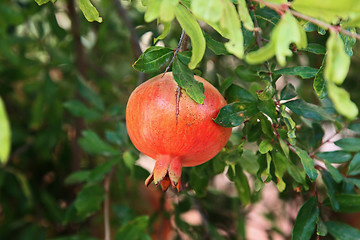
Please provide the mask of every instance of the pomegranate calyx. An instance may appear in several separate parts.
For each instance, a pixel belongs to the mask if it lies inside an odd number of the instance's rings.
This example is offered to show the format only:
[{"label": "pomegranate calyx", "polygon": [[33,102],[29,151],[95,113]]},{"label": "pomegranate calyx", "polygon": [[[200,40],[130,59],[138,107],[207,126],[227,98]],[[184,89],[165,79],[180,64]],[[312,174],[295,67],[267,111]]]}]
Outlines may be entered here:
[{"label": "pomegranate calyx", "polygon": [[165,155],[161,156],[159,156],[158,159],[155,164],[154,170],[146,180],[145,182],[145,186],[149,186],[151,182],[153,182],[157,185],[161,184],[160,185],[161,187],[164,192],[165,192],[171,184],[173,188],[176,188],[179,192],[182,190],[181,179],[180,181],[182,166],[180,159],[177,157],[172,157]]}]

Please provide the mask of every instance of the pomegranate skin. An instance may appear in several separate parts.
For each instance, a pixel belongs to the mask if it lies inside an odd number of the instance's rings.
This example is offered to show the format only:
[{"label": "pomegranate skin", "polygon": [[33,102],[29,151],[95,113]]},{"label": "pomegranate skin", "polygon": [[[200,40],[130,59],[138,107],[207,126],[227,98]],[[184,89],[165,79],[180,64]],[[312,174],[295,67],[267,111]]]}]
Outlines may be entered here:
[{"label": "pomegranate skin", "polygon": [[211,159],[224,147],[230,136],[231,132],[231,128],[225,128],[219,125],[215,124],[213,120],[217,115],[221,107],[226,106],[226,101],[216,88],[208,82],[200,77],[195,76],[196,80],[203,83],[205,90],[205,99],[203,104],[198,104],[188,96],[184,90],[177,94],[180,89],[175,81],[171,72],[164,75],[158,75],[142,84],[135,89],[131,95],[127,104],[126,115],[127,130],[130,138],[137,149],[157,161],[154,170],[154,174],[153,178],[156,184],[160,182],[169,175],[170,179],[166,179],[165,187],[171,182],[173,186],[177,184],[181,174],[181,166],[187,167],[199,165]]}]

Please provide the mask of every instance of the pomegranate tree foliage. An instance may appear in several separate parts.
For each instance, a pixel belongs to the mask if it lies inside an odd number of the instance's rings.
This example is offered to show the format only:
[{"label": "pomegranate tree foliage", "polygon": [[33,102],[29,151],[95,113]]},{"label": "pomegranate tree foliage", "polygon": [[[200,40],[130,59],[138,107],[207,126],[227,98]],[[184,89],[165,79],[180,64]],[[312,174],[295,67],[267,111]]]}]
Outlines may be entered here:
[{"label": "pomegranate tree foliage", "polygon": [[[116,1],[98,1],[80,0],[74,3],[79,7],[79,16],[72,15],[74,1],[24,0],[13,0],[0,5],[0,53],[0,191],[0,239],[103,239],[103,222],[112,228],[113,239],[148,239],[152,236],[166,236],[169,227],[179,239],[182,233],[194,239],[246,239],[247,208],[261,200],[262,190],[266,184],[275,184],[283,201],[293,201],[301,197],[304,202],[296,217],[291,236],[283,235],[293,239],[313,239],[316,235],[343,239],[360,239],[360,231],[336,218],[342,214],[360,212],[360,126],[357,106],[360,101],[358,78],[359,48],[355,37],[360,25],[360,0],[296,0],[292,1],[280,0],[149,0],[122,2],[128,13],[121,13],[126,25],[116,17]],[[203,86],[194,80],[194,74],[207,78],[226,97],[228,104],[220,110],[215,122],[225,127],[235,127],[227,145],[214,159],[200,166],[184,169],[182,176],[184,191],[180,193],[175,204],[168,208],[160,193],[141,188],[148,172],[136,164],[139,154],[127,137],[124,115],[127,98],[138,82],[138,70],[149,77],[162,73],[172,60],[182,28],[189,37],[190,43],[185,50],[177,53],[170,67],[176,81],[199,105],[204,101]],[[155,33],[148,43],[145,37],[141,41],[149,46],[138,59],[131,59],[132,51],[128,41],[129,29],[135,26],[136,35],[143,36],[149,31]],[[238,195],[214,188],[212,181],[215,176],[225,172]],[[195,208],[201,213],[203,225],[193,226],[183,220],[181,214]],[[267,230],[269,237],[278,230],[276,219],[270,219],[274,227]],[[332,150],[323,151],[322,146],[334,143]],[[60,21],[70,21],[69,26]]]}]

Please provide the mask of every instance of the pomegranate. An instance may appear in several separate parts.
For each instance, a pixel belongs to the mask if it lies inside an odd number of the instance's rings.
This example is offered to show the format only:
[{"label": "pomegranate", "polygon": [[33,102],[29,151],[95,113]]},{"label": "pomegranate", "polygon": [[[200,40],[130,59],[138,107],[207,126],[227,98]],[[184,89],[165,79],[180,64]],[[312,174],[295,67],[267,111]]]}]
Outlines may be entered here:
[{"label": "pomegranate", "polygon": [[179,191],[181,191],[181,184],[180,177],[183,166],[188,167],[199,165],[211,159],[224,147],[230,136],[231,132],[231,128],[225,128],[213,122],[222,106],[227,105],[225,100],[215,87],[199,76],[195,76],[195,80],[203,83],[205,91],[205,99],[203,104],[198,104],[187,95],[176,83],[171,72],[164,75],[158,75],[137,87],[132,93],[127,103],[126,116],[127,130],[130,138],[136,148],[143,153],[156,160],[154,169],[150,176],[146,179],[145,184],[147,187],[153,180],[156,185],[160,184],[163,191],[167,190],[170,184]]}]

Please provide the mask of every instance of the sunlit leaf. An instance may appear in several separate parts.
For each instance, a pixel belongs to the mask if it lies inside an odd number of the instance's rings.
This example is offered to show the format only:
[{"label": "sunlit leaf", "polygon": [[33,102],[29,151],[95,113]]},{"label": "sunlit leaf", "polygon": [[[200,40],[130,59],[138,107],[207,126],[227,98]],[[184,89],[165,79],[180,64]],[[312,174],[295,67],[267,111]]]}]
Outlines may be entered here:
[{"label": "sunlit leaf", "polygon": [[[353,55],[353,51],[352,49],[355,43],[356,43],[356,39],[355,38],[344,34],[340,34],[340,36],[344,43],[344,48],[347,55],[351,57]],[[353,33],[357,33],[356,32],[355,28],[350,28],[352,29],[346,29],[349,31]]]},{"label": "sunlit leaf", "polygon": [[103,21],[101,17],[100,18],[99,13],[97,10],[90,1],[91,0],[78,0],[79,6],[84,15],[86,19],[90,22],[96,21],[100,23]]},{"label": "sunlit leaf", "polygon": [[339,85],[342,84],[346,77],[349,70],[350,64],[350,56],[345,53],[344,47],[344,43],[338,34],[332,31],[331,32],[326,44],[327,50],[327,55],[324,72],[324,76],[327,81],[332,82]]},{"label": "sunlit leaf", "polygon": [[324,60],[322,65],[321,66],[319,70],[315,76],[313,83],[313,87],[317,95],[320,99],[322,99],[327,95],[326,82],[326,81],[323,75],[324,71]]},{"label": "sunlit leaf", "polygon": [[5,165],[8,160],[10,152],[11,144],[11,132],[10,125],[6,111],[5,106],[1,98],[0,99],[0,148],[0,163],[4,165]]},{"label": "sunlit leaf", "polygon": [[241,22],[243,23],[244,27],[251,31],[254,29],[254,24],[252,20],[247,7],[246,2],[245,0],[239,0],[238,3],[238,11],[240,18]]},{"label": "sunlit leaf", "polygon": [[191,10],[195,16],[196,16],[206,22],[217,22],[221,19],[223,12],[223,2],[220,0],[192,0],[191,3]]},{"label": "sunlit leaf", "polygon": [[35,1],[39,6],[45,4],[51,0],[35,0]]},{"label": "sunlit leaf", "polygon": [[158,18],[161,14],[160,9],[162,2],[162,0],[148,0],[147,3],[147,9],[145,13],[144,18],[146,22],[150,22]]},{"label": "sunlit leaf", "polygon": [[164,26],[164,30],[163,31],[159,36],[154,39],[154,43],[155,43],[160,40],[164,39],[168,34],[170,30],[171,26],[171,22],[162,22],[163,26]]},{"label": "sunlit leaf", "polygon": [[357,116],[359,112],[357,105],[353,102],[352,102],[350,98],[350,94],[344,89],[336,86],[336,85],[332,83],[328,83],[327,86],[328,94],[334,105],[337,112],[338,112],[342,115],[351,120],[354,120]]},{"label": "sunlit leaf", "polygon": [[202,33],[202,31],[199,25],[199,24],[193,14],[192,14],[182,5],[178,4],[176,8],[175,15],[182,28],[185,30],[186,34],[190,37],[192,46],[192,53],[191,60],[188,66],[190,69],[194,69],[197,65],[202,59],[205,52],[206,44],[205,39]]},{"label": "sunlit leaf", "polygon": [[159,17],[162,22],[169,22],[173,20],[175,16],[175,9],[178,4],[178,0],[163,0],[162,2],[161,0],[160,11],[160,15]]}]

